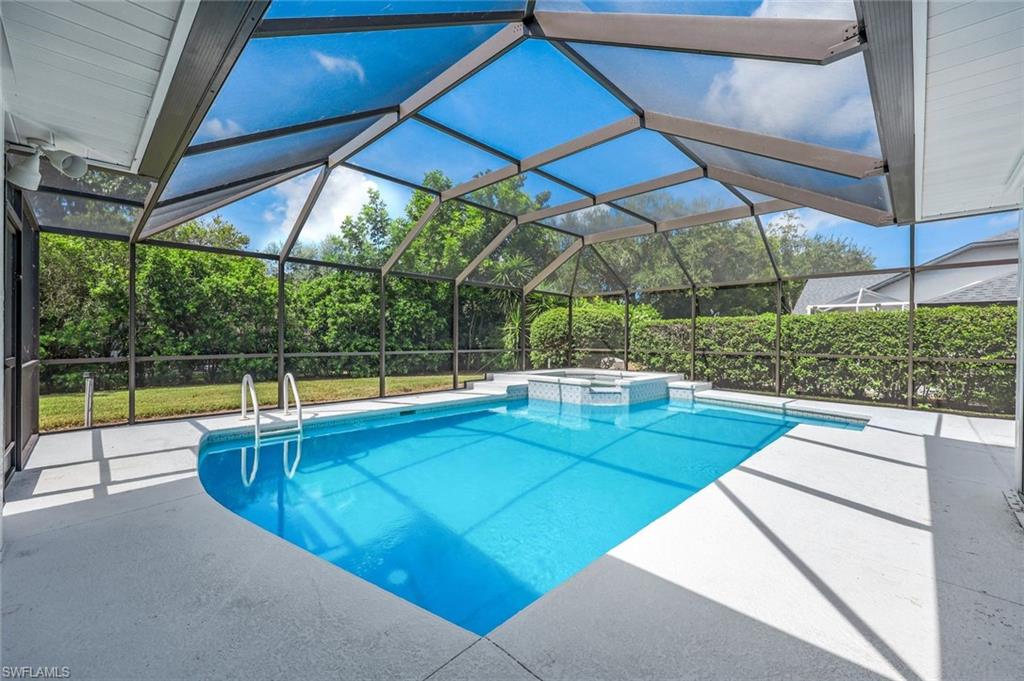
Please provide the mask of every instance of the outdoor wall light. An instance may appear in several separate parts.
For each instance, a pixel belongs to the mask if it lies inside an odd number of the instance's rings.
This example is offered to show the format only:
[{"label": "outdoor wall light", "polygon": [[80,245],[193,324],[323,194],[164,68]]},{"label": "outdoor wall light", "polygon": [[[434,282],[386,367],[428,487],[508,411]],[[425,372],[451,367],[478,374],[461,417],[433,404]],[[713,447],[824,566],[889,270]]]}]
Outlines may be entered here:
[{"label": "outdoor wall light", "polygon": [[81,178],[88,170],[87,161],[83,158],[65,151],[54,148],[42,140],[30,138],[27,143],[34,148],[32,155],[11,167],[7,174],[8,181],[17,186],[27,190],[37,190],[41,182],[40,161],[41,155],[45,155],[52,166],[65,176],[75,179]]},{"label": "outdoor wall light", "polygon": [[17,163],[10,168],[6,175],[8,181],[21,188],[28,190],[33,190],[37,189],[41,181],[41,176],[39,167],[40,161],[40,151],[37,147],[31,156]]}]

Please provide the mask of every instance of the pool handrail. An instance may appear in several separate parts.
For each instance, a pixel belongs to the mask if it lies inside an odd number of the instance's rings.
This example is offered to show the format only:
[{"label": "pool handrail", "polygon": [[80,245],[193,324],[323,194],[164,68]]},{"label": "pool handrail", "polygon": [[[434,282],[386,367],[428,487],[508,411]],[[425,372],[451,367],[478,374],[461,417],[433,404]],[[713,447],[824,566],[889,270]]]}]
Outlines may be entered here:
[{"label": "pool handrail", "polygon": [[302,407],[297,388],[296,382],[293,374],[290,372],[285,374],[284,380],[286,388],[283,395],[283,412],[284,416],[288,416],[289,412],[289,408],[288,389],[289,387],[295,403],[297,419],[297,426],[301,435],[303,425],[302,414]]},{"label": "pool handrail", "polygon": [[289,445],[291,441],[289,440],[284,441],[282,449],[282,463],[285,476],[289,480],[293,479],[301,459],[302,453],[302,436],[300,432],[295,440],[296,446],[296,451],[294,463],[290,463]]},{"label": "pool handrail", "polygon": [[241,477],[243,486],[247,488],[251,486],[255,479],[259,466],[260,448],[258,444],[254,448],[254,452],[253,465],[250,471],[248,467],[248,447],[241,448]]},{"label": "pool handrail", "polygon": [[248,402],[247,398],[251,398],[253,411],[255,417],[254,436],[257,449],[260,444],[260,415],[258,402],[252,376],[248,373],[243,376],[241,384],[241,420],[247,420]]}]

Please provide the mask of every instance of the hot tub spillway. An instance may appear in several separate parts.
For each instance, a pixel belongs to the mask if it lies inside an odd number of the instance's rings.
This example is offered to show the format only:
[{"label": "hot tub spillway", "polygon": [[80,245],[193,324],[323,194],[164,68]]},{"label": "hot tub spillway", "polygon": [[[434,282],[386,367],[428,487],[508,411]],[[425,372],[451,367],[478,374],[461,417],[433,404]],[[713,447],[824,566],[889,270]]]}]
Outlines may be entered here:
[{"label": "hot tub spillway", "polygon": [[568,369],[564,370],[534,372],[527,374],[529,399],[573,404],[611,406],[626,405],[668,398],[668,383],[682,379],[680,375],[643,372],[630,372]]}]

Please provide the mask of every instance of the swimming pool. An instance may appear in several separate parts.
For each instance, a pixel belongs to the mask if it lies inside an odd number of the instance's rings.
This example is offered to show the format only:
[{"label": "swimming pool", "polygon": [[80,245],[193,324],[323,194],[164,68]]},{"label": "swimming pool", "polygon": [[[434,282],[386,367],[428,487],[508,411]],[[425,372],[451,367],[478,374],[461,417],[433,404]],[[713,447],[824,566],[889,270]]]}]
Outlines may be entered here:
[{"label": "swimming pool", "polygon": [[264,442],[257,457],[251,441],[242,439],[205,446],[199,456],[199,477],[208,493],[229,510],[312,553],[477,634],[484,634],[802,421],[841,428],[859,426],[699,404],[677,406],[664,401],[608,408],[519,400],[331,426],[308,433],[301,443]]}]

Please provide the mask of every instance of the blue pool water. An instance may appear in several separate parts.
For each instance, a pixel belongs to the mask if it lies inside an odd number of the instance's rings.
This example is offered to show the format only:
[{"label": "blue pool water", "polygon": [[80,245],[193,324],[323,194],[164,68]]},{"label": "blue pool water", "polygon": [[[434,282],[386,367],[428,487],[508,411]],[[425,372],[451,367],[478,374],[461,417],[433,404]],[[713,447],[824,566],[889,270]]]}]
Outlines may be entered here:
[{"label": "blue pool water", "polygon": [[[623,407],[562,407],[555,403],[518,401],[342,425],[309,433],[302,442],[300,458],[296,459],[296,443],[263,443],[257,461],[250,440],[211,445],[199,455],[199,476],[208,493],[226,508],[318,556],[479,635],[485,634],[552,588],[792,428],[799,421],[763,412],[703,406],[682,407],[660,402]],[[853,427],[823,420],[822,425]]]}]

